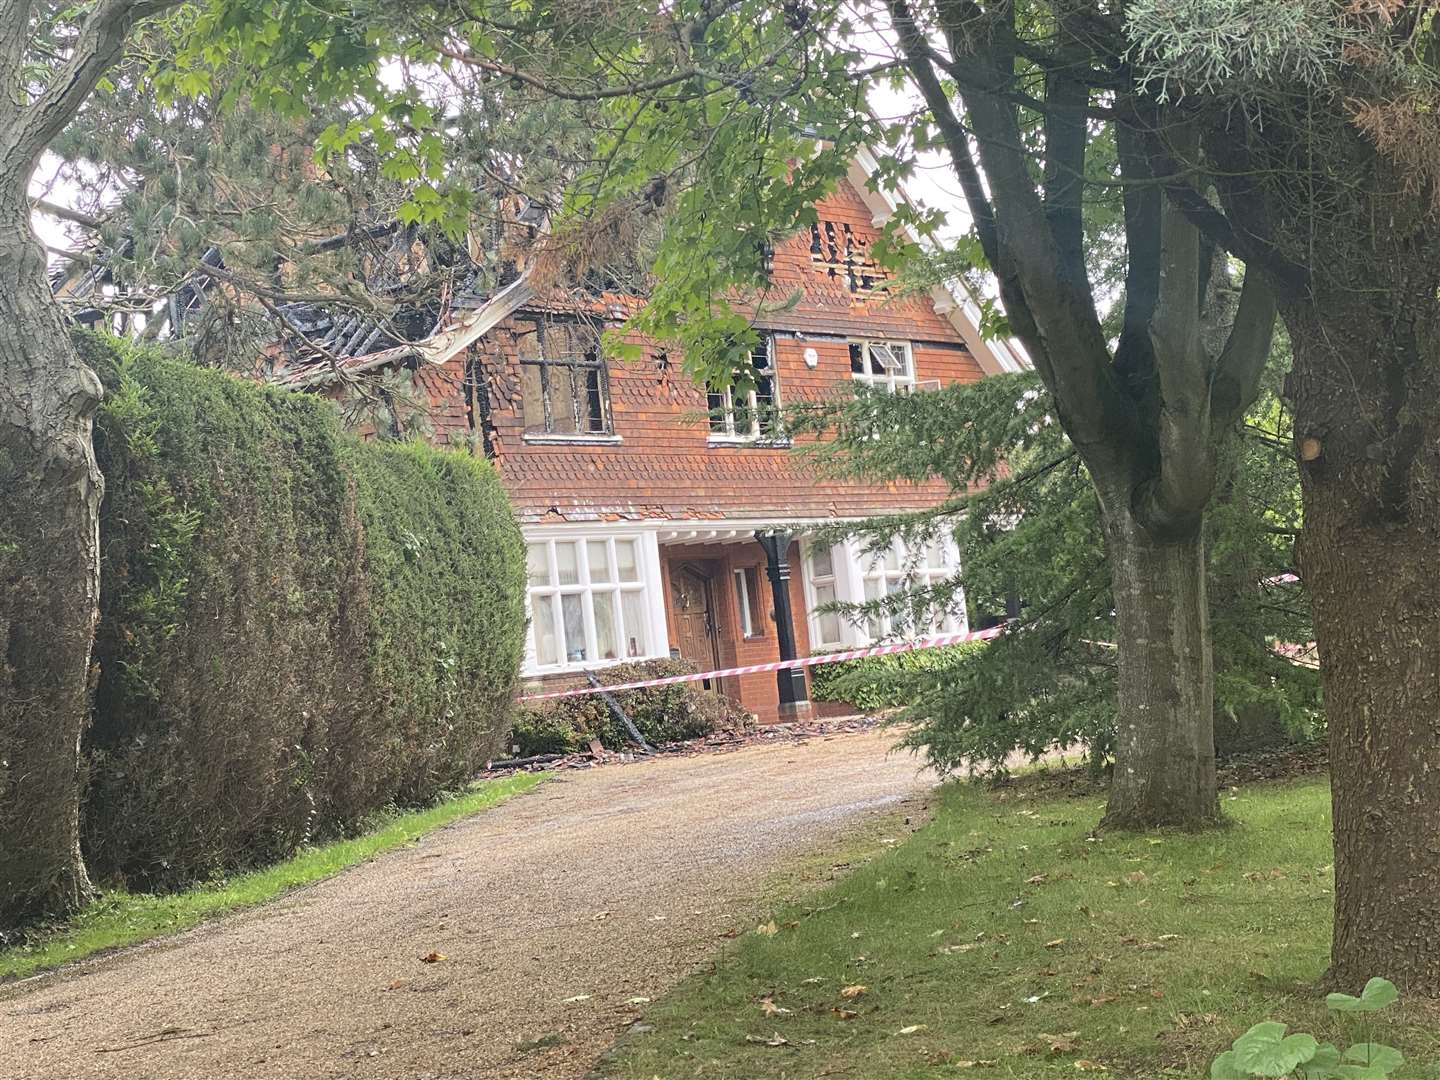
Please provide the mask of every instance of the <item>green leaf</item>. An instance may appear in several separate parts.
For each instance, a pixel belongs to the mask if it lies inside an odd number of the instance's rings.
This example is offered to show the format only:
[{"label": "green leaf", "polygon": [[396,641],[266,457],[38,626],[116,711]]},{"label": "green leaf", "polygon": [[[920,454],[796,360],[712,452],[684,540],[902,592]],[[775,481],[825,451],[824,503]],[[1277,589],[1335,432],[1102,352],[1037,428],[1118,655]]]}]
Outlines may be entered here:
[{"label": "green leaf", "polygon": [[1333,1075],[1339,1080],[1386,1080],[1389,1074],[1384,1070],[1374,1066],[1351,1064],[1341,1064]]},{"label": "green leaf", "polygon": [[1313,1057],[1319,1048],[1317,1040],[1309,1034],[1285,1035],[1286,1025],[1271,1021],[1257,1024],[1233,1043],[1235,1065],[1253,1075],[1282,1078]]},{"label": "green leaf", "polygon": [[1377,1068],[1388,1074],[1401,1066],[1404,1062],[1403,1054],[1398,1050],[1385,1044],[1369,1043],[1360,1043],[1350,1047],[1344,1054],[1344,1061],[1348,1063],[1358,1063]]},{"label": "green leaf", "polygon": [[1339,993],[1332,993],[1326,996],[1326,1004],[1332,1011],[1343,1012],[1376,1012],[1395,1002],[1399,996],[1397,988],[1387,979],[1376,977],[1368,981],[1360,997]]},{"label": "green leaf", "polygon": [[1212,1064],[1210,1074],[1211,1080],[1248,1080],[1251,1074],[1241,1071],[1235,1064],[1235,1050],[1227,1050],[1218,1057]]},{"label": "green leaf", "polygon": [[1304,1080],[1328,1080],[1337,1076],[1341,1061],[1340,1051],[1331,1042],[1319,1045],[1314,1056],[1304,1065],[1303,1074]]}]

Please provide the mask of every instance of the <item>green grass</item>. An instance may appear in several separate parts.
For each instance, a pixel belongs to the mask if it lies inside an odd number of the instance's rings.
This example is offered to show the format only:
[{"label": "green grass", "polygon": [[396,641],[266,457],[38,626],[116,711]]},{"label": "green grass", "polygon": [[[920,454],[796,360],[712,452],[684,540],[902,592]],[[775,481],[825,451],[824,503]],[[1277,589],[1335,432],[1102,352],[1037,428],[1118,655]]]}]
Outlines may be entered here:
[{"label": "green grass", "polygon": [[[742,936],[715,965],[648,1010],[642,1032],[626,1037],[604,1074],[637,1080],[806,1078],[1073,1077],[1206,1077],[1212,1058],[1252,1024],[1273,1018],[1343,1045],[1360,1037],[1325,1010],[1318,984],[1327,964],[1333,883],[1328,786],[1321,779],[1227,791],[1224,804],[1232,825],[1213,834],[1091,837],[1102,810],[1100,796],[1067,797],[1022,784],[998,794],[967,786],[947,786],[933,823],[837,885],[775,915],[774,923]],[[1401,1047],[1409,1060],[1397,1078],[1440,1077],[1440,1013],[1404,1002],[1375,1021],[1374,1038]],[[840,992],[855,985],[867,988],[853,999]]]},{"label": "green grass", "polygon": [[537,786],[547,774],[518,773],[504,779],[480,782],[458,795],[424,809],[389,814],[378,820],[375,828],[356,837],[302,850],[284,862],[175,894],[156,895],[109,891],[66,924],[41,934],[22,946],[0,951],[0,982],[25,976],[104,951],[183,931],[216,916],[261,904],[299,886],[314,883]]}]

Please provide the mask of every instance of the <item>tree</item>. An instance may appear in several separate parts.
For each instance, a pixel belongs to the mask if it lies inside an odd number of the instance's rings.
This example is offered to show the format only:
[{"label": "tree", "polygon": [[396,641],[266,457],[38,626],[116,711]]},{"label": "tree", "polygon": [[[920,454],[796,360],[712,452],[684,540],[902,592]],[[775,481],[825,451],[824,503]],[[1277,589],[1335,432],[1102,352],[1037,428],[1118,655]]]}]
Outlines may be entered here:
[{"label": "tree", "polygon": [[[1057,747],[1081,747],[1096,771],[1111,758],[1115,730],[1116,672],[1114,609],[1095,489],[1034,375],[1008,375],[905,397],[873,393],[788,411],[788,429],[826,435],[806,449],[817,471],[874,482],[912,482],[938,476],[950,483],[953,498],[936,510],[900,514],[835,530],[882,548],[902,534],[908,551],[921,551],[936,538],[954,538],[962,557],[952,577],[928,589],[894,593],[869,603],[838,605],[837,611],[857,622],[881,613],[922,633],[937,609],[953,607],[963,587],[972,627],[1008,616],[1007,633],[983,646],[960,645],[922,663],[857,662],[834,682],[835,695],[848,701],[877,695],[899,706],[905,744],[923,749],[937,770],[1003,774],[1015,753],[1037,757]],[[1318,673],[1275,652],[1276,643],[1307,643],[1313,638],[1303,593],[1278,579],[1290,567],[1300,497],[1289,450],[1289,416],[1277,393],[1290,357],[1282,336],[1268,365],[1261,395],[1219,469],[1221,487],[1207,524],[1207,586],[1216,657],[1216,750],[1237,753],[1311,734],[1319,716]],[[1102,277],[1108,268],[1096,260],[1092,272]]]},{"label": "tree", "polygon": [[50,292],[45,255],[31,228],[28,185],[44,150],[58,137],[105,73],[116,63],[135,24],[173,5],[167,0],[100,0],[83,6],[35,0],[0,0],[0,168],[0,507],[0,760],[0,919],[0,928],[36,911],[73,911],[90,890],[78,846],[79,741],[87,711],[90,652],[98,599],[98,511],[102,484],[91,446],[91,422],[102,392],[98,378],[76,354]]},{"label": "tree", "polygon": [[1298,568],[1312,599],[1331,743],[1336,887],[1331,979],[1349,987],[1382,973],[1413,993],[1440,995],[1440,756],[1440,600],[1433,568],[1440,556],[1440,371],[1435,342],[1440,320],[1440,248],[1434,224],[1440,175],[1440,76],[1435,5],[1398,0],[1371,3],[1287,0],[1246,10],[1215,0],[1176,5],[1139,0],[1128,6],[1126,28],[1138,79],[1158,104],[1200,133],[1199,142],[1175,159],[1180,171],[1216,177],[1219,205],[1192,205],[1208,231],[1272,280],[1296,356],[1285,390],[1293,406],[1305,524],[1298,546]]}]

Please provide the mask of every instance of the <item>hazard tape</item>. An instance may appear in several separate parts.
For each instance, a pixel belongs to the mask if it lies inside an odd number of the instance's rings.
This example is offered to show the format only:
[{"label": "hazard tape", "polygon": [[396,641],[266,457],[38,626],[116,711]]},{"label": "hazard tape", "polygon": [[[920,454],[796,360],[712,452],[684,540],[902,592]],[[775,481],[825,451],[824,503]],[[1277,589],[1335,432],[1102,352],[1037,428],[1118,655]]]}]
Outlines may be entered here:
[{"label": "hazard tape", "polygon": [[983,631],[938,635],[893,644],[809,657],[631,682],[526,695],[519,698],[521,702],[572,697],[605,692],[613,692],[735,676],[803,668],[855,659],[893,654],[972,641],[990,640],[1004,633],[1004,624]]}]

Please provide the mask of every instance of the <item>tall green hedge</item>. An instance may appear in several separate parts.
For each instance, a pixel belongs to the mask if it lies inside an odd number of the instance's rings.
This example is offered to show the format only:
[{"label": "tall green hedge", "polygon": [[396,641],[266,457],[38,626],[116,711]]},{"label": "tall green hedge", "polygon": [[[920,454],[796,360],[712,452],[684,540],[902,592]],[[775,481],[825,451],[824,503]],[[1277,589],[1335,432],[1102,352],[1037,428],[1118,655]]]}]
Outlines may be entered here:
[{"label": "tall green hedge", "polygon": [[365,445],[341,433],[333,407],[313,397],[280,392],[89,336],[84,345],[109,390],[96,427],[96,447],[107,485],[101,520],[102,596],[95,654],[98,673],[83,827],[85,852],[93,874],[137,887],[169,887],[277,858],[314,837],[342,832],[382,804],[425,802],[505,748],[524,632],[524,546],[495,473],[483,460],[417,445]]}]

